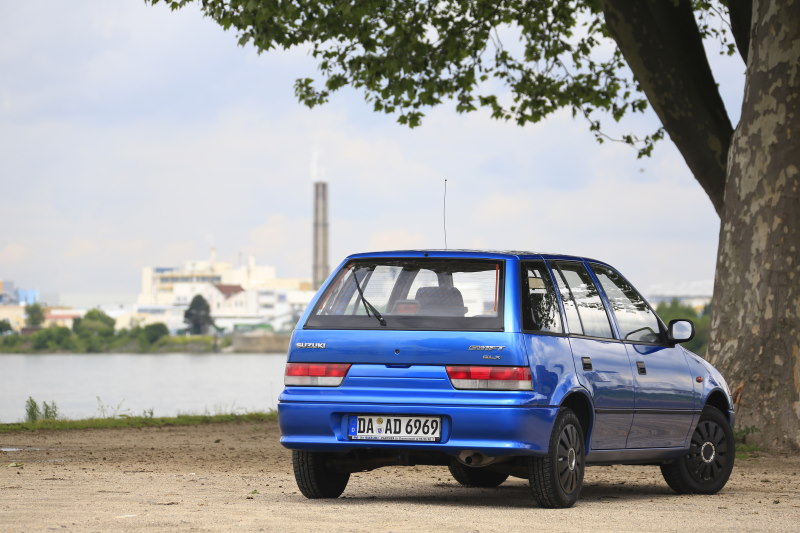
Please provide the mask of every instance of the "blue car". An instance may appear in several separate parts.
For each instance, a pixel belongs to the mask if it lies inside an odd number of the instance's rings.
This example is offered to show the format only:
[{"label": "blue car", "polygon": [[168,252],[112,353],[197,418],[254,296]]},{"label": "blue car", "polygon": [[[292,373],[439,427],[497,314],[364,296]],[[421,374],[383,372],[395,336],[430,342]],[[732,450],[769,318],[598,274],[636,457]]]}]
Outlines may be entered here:
[{"label": "blue car", "polygon": [[678,345],[694,337],[694,325],[688,320],[673,320],[666,326],[640,294],[617,270],[605,263],[581,257],[522,252],[420,251],[357,254],[346,258],[318,292],[293,333],[278,410],[282,445],[291,449],[297,487],[307,498],[334,498],[344,493],[350,474],[392,465],[446,465],[458,483],[476,487],[496,487],[512,476],[529,480],[534,499],[543,507],[571,507],[579,498],[586,466],[618,464],[659,465],[667,484],[678,493],[714,494],[725,486],[734,465],[733,406],[725,380],[709,363]]}]

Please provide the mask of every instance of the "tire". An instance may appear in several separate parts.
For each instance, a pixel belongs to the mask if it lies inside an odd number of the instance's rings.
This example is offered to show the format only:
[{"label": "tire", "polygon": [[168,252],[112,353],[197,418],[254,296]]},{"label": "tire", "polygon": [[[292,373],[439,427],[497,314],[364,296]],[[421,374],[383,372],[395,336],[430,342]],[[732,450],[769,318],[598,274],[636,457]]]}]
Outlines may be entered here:
[{"label": "tire", "polygon": [[331,471],[327,466],[327,462],[331,455],[324,453],[293,450],[292,455],[293,468],[297,486],[302,494],[309,499],[330,498],[336,498],[342,494],[346,487],[349,480],[350,474]]},{"label": "tire", "polygon": [[487,488],[496,487],[503,483],[508,477],[508,475],[491,471],[484,468],[478,468],[466,466],[455,460],[453,460],[449,465],[450,472],[456,481],[462,485],[470,487],[482,487]]},{"label": "tire", "polygon": [[579,420],[570,408],[561,408],[553,427],[546,456],[529,458],[529,480],[532,493],[539,505],[546,508],[567,508],[573,506],[578,499],[582,486],[585,468],[585,443],[584,432]]},{"label": "tire", "polygon": [[670,488],[680,494],[715,494],[725,486],[733,469],[735,457],[735,446],[733,432],[728,420],[716,407],[708,406],[703,411],[697,426],[692,435],[689,453],[669,464],[661,465],[662,475]]}]

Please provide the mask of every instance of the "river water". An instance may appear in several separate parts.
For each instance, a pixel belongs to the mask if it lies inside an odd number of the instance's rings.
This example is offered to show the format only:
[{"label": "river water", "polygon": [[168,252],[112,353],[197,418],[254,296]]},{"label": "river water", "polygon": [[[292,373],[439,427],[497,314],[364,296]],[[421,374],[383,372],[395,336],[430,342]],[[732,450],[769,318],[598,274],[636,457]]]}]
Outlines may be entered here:
[{"label": "river water", "polygon": [[56,402],[60,416],[73,419],[117,415],[140,415],[152,408],[154,416],[174,416],[178,414],[199,414],[240,413],[275,409],[282,386],[286,354],[0,354],[0,423],[16,422],[25,419],[25,402],[29,396],[38,401]]}]

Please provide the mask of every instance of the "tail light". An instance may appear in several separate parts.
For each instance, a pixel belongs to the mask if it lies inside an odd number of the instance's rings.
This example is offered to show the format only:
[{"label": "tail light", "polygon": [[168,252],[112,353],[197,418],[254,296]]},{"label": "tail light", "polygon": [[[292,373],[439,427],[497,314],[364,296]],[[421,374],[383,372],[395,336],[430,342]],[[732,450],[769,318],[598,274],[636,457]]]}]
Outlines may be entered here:
[{"label": "tail light", "polygon": [[287,386],[327,386],[331,387],[340,385],[350,368],[351,364],[331,363],[287,363],[285,373],[284,384]]},{"label": "tail light", "polygon": [[531,373],[529,367],[479,366],[447,366],[446,370],[454,388],[459,389],[490,390],[532,390]]}]

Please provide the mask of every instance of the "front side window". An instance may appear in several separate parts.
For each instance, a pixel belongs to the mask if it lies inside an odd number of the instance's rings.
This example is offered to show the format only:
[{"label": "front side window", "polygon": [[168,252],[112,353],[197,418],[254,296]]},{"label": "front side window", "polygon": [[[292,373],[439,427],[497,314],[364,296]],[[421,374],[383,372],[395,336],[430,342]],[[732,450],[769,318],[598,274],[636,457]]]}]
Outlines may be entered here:
[{"label": "front side window", "polygon": [[587,271],[582,263],[568,262],[555,263],[554,273],[564,302],[570,332],[594,337],[607,338],[613,338],[611,327],[603,304],[598,292]]},{"label": "front side window", "polygon": [[345,265],[322,295],[304,327],[314,329],[395,329],[503,331],[503,293],[504,265],[502,261],[486,260],[424,258],[355,259]]},{"label": "front side window", "polygon": [[604,291],[614,313],[623,341],[657,343],[662,341],[661,329],[658,319],[641,295],[616,272],[609,268],[601,265],[591,264],[593,269]]},{"label": "front side window", "polygon": [[529,331],[539,331],[557,333],[562,333],[561,318],[558,304],[551,280],[543,261],[536,261],[523,263],[522,268],[522,302],[521,302],[523,329]]}]

